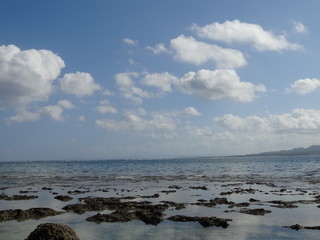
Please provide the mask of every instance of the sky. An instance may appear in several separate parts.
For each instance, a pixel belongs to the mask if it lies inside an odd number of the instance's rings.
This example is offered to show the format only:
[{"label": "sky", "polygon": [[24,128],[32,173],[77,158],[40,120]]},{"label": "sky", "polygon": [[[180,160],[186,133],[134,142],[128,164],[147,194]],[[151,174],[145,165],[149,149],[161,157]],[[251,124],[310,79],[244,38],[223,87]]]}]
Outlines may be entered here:
[{"label": "sky", "polygon": [[234,0],[163,0],[159,1],[139,0],[67,0],[44,1],[40,0],[2,0],[0,11],[0,161],[31,160],[147,159],[245,154],[294,148],[320,144],[320,54],[319,1],[275,0],[266,1],[246,0],[242,1]]}]

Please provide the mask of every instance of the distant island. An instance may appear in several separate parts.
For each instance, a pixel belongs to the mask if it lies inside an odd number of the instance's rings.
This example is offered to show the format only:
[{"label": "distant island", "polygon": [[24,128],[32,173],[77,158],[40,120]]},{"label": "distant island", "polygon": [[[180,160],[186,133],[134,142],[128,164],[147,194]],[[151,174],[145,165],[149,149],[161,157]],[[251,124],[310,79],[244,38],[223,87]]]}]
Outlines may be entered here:
[{"label": "distant island", "polygon": [[291,150],[284,150],[268,152],[265,152],[254,154],[240,155],[243,156],[294,156],[313,155],[320,155],[320,145],[313,145],[307,148],[302,147],[298,148],[295,148]]}]

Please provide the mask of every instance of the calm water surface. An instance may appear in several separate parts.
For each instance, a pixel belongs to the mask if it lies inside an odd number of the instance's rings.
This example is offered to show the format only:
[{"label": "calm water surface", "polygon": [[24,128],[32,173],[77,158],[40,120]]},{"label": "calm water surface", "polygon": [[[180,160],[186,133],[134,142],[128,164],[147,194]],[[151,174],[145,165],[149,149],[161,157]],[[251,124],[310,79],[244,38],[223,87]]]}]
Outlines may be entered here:
[{"label": "calm water surface", "polygon": [[[265,202],[279,199],[287,201],[313,199],[315,195],[320,194],[320,156],[300,156],[298,157],[276,157],[224,158],[153,160],[118,160],[98,161],[0,162],[0,192],[9,195],[19,194],[20,190],[30,190],[36,192],[29,195],[38,195],[38,199],[23,201],[8,201],[0,200],[0,210],[9,209],[26,209],[34,207],[48,207],[59,210],[66,205],[78,202],[78,198],[88,196],[115,197],[130,195],[134,196],[151,195],[160,192],[160,198],[151,201],[159,202],[163,200],[190,203],[195,202],[199,199],[205,199],[209,200],[220,196],[221,191],[229,191],[234,188],[227,185],[240,183],[242,188],[253,188],[258,191],[254,194],[234,194],[227,196],[228,200],[238,203],[243,202],[248,202],[251,197]],[[103,223],[99,224],[87,222],[86,218],[96,213],[90,212],[80,215],[70,213],[38,220],[29,220],[21,222],[12,221],[0,222],[0,239],[25,239],[36,226],[43,222],[53,222],[68,225],[75,229],[82,240],[109,239],[126,239],[130,240],[141,239],[272,239],[318,239],[319,232],[314,230],[305,230],[295,231],[281,227],[285,225],[292,225],[297,223],[308,226],[320,225],[319,214],[320,209],[314,204],[300,204],[296,209],[281,209],[273,207],[268,204],[263,206],[255,205],[251,207],[270,209],[273,213],[263,216],[256,216],[224,211],[229,209],[224,205],[214,208],[201,207],[189,204],[185,209],[178,211],[171,209],[165,212],[167,216],[177,214],[193,216],[213,216],[231,218],[230,226],[226,229],[213,227],[203,228],[197,223],[176,223],[166,220],[157,226],[150,226],[138,221],[134,221],[126,223]],[[52,191],[64,195],[75,189],[86,189],[87,193],[76,195],[72,201],[66,203],[55,200]],[[171,194],[163,194],[162,191],[173,185],[182,186],[181,190]],[[208,187],[209,191],[189,190],[189,186],[204,186]],[[277,194],[283,188],[287,189],[288,194]],[[53,187],[51,192],[43,190],[44,186]],[[109,189],[107,192],[96,191],[100,188]],[[274,184],[278,187],[270,187],[270,183]],[[123,191],[130,188],[130,193]],[[306,192],[301,195],[301,189]]]}]

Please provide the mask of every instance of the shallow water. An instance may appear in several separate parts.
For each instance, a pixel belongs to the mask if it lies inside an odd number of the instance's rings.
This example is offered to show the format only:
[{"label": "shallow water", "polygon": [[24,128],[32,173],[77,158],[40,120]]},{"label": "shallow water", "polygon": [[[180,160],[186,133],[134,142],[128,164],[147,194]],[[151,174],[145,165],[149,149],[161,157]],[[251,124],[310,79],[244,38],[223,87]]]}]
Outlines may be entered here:
[{"label": "shallow water", "polygon": [[[0,239],[25,239],[36,226],[44,222],[51,222],[69,225],[75,230],[82,240],[113,239],[232,239],[318,239],[319,232],[315,230],[301,230],[297,231],[281,227],[296,224],[307,226],[320,226],[317,204],[297,204],[299,208],[275,208],[268,201],[277,200],[288,201],[313,200],[315,196],[320,194],[319,178],[320,174],[320,157],[313,157],[279,157],[233,158],[153,160],[72,161],[36,162],[0,162],[0,193],[4,193],[10,196],[17,194],[21,191],[31,191],[26,195],[35,195],[40,197],[32,200],[10,201],[0,200],[0,210],[11,209],[28,209],[34,207],[48,207],[60,211],[66,205],[79,202],[78,198],[89,196],[110,197],[135,196],[135,201],[143,201],[138,196],[148,196],[158,193],[161,197],[147,200],[156,203],[163,201],[172,201],[186,204],[186,208],[178,211],[171,208],[165,211],[166,218],[172,215],[203,216],[213,216],[232,219],[228,228],[214,227],[204,228],[198,223],[177,223],[166,220],[155,226],[147,225],[139,221],[133,221],[126,223],[104,223],[98,224],[85,221],[87,217],[95,215],[97,212],[87,212],[81,215],[69,213],[37,220],[28,220],[21,222],[12,221],[0,222]],[[240,208],[229,209],[227,205],[219,205],[215,207],[207,207],[191,205],[201,199],[209,200],[217,197],[226,197],[235,203],[248,202],[252,197],[261,201],[257,203],[251,203],[250,208],[262,208],[273,211],[263,216],[256,216],[235,212],[224,212],[228,210],[239,210]],[[256,190],[254,194],[244,192],[240,194],[234,193],[224,196],[220,193],[231,191],[237,188],[247,189],[251,188]],[[53,199],[56,193],[74,197],[71,202],[63,202]],[[164,193],[163,190],[169,190],[173,184],[182,188],[173,193]],[[190,189],[190,186],[206,186],[208,191]],[[86,193],[74,195],[67,193],[76,189]],[[43,187],[51,187],[53,190],[44,190]]]}]

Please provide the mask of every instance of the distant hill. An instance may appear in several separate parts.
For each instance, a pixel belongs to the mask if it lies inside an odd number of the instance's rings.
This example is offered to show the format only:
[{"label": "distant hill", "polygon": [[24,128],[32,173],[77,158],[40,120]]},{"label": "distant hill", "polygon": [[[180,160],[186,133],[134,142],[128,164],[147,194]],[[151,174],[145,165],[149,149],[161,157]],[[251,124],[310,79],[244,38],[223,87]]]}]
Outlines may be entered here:
[{"label": "distant hill", "polygon": [[279,151],[265,152],[254,154],[248,154],[244,156],[293,156],[312,155],[320,155],[320,145],[313,145],[307,148],[299,147],[301,148],[295,148],[291,150],[283,150]]}]

